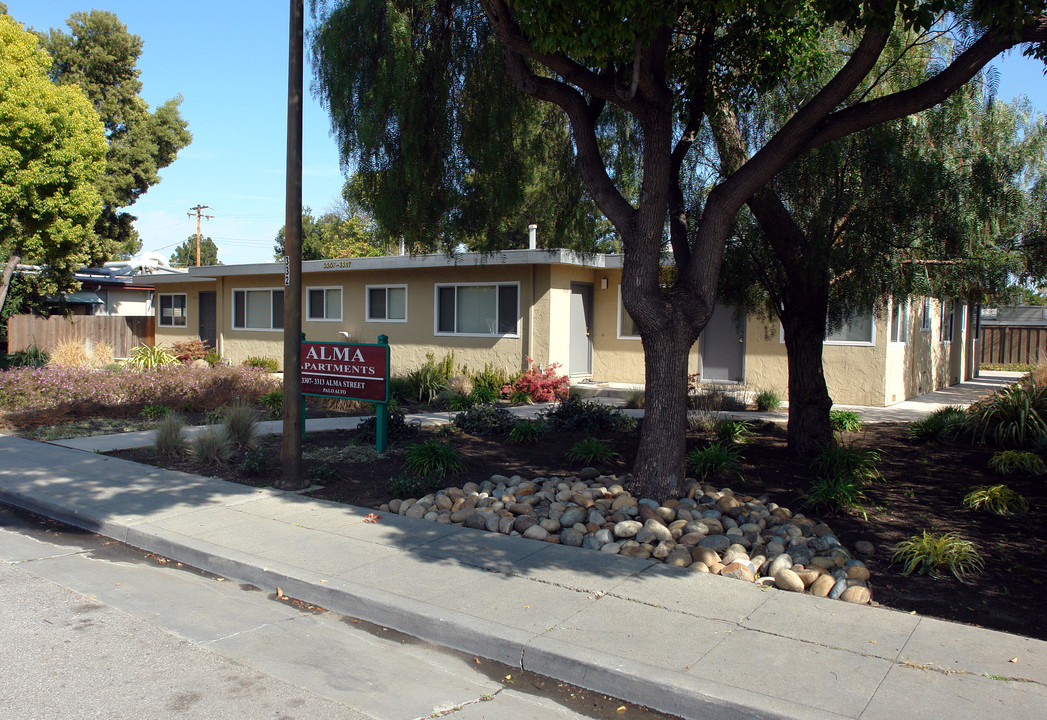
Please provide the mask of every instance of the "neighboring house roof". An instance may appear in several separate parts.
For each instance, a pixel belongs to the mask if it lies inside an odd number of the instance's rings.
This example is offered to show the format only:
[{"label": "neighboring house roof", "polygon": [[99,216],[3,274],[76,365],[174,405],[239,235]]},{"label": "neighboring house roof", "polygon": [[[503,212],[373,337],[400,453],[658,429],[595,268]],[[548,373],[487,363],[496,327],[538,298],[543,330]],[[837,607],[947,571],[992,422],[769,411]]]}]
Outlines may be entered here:
[{"label": "neighboring house roof", "polygon": [[1035,305],[1021,305],[1015,306],[992,308],[982,308],[980,316],[980,323],[985,326],[1032,326],[1047,327],[1047,308]]},{"label": "neighboring house roof", "polygon": [[[562,249],[544,250],[509,250],[490,253],[423,254],[302,261],[302,272],[310,272],[337,269],[349,272],[357,271],[517,265],[558,264],[599,269],[617,269],[622,267],[623,256],[619,254],[584,254]],[[157,285],[176,282],[211,281],[221,277],[271,275],[282,275],[286,270],[283,262],[197,267],[189,267],[184,275],[157,275],[135,278],[135,284],[148,283]]]}]

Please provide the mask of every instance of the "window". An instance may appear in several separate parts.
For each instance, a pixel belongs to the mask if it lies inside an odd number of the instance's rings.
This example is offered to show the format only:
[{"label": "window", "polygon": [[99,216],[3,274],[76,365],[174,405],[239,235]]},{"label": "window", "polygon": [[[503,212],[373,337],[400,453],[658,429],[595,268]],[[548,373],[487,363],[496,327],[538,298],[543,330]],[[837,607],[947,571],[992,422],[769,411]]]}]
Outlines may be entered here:
[{"label": "window", "polygon": [[825,344],[858,344],[869,345],[874,344],[874,334],[873,313],[869,311],[864,313],[858,313],[848,316],[841,326],[833,332],[826,333]]},{"label": "window", "polygon": [[943,302],[941,320],[939,330],[939,341],[943,343],[951,343],[953,334],[954,310],[954,303],[951,299]]},{"label": "window", "polygon": [[187,324],[187,294],[159,294],[159,308],[160,312],[159,323],[162,326],[173,327],[185,327]]},{"label": "window", "polygon": [[340,321],[342,317],[342,288],[321,288],[307,288],[307,319],[321,321]]},{"label": "window", "polygon": [[622,301],[621,287],[619,284],[618,293],[618,322],[617,337],[620,339],[640,339],[640,333],[636,324],[626,310]]},{"label": "window", "polygon": [[366,320],[370,322],[380,321],[393,322],[406,322],[407,316],[407,288],[405,284],[396,286],[366,286]]},{"label": "window", "polygon": [[283,330],[283,311],[284,291],[280,289],[253,289],[251,290],[233,290],[233,327],[237,329],[260,330]]},{"label": "window", "polygon": [[454,334],[483,336],[518,335],[519,301],[519,287],[517,283],[505,284],[474,284],[436,285],[436,298],[435,334]]},{"label": "window", "polygon": [[931,330],[931,298],[925,297],[923,299],[922,318],[921,331],[928,332]]},{"label": "window", "polygon": [[891,321],[891,336],[890,341],[896,343],[904,343],[908,342],[909,328],[909,312],[910,306],[907,298],[901,301],[895,302],[892,306]]}]

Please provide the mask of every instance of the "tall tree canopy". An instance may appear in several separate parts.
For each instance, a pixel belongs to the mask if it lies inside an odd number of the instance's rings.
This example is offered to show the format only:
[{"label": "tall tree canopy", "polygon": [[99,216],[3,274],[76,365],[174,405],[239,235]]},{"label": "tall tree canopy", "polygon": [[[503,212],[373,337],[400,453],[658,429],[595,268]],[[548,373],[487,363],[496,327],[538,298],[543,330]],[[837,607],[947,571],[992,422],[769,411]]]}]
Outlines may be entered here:
[{"label": "tall tree canopy", "polygon": [[101,122],[83,93],[77,87],[58,87],[47,77],[52,59],[42,50],[36,37],[7,15],[0,13],[0,249],[6,264],[0,288],[0,304],[2,308],[13,269],[20,262],[48,266],[41,290],[54,292],[71,286],[71,272],[82,266],[93,255],[92,228],[102,206],[96,185],[105,169],[105,135]]},{"label": "tall tree canopy", "polygon": [[[191,233],[183,243],[178,246],[170,257],[170,265],[177,267],[197,266],[197,235]],[[212,238],[201,236],[199,246],[200,266],[211,266],[223,264],[218,260],[218,248]]]},{"label": "tall tree canopy", "polygon": [[87,95],[104,124],[108,143],[106,172],[97,184],[104,206],[95,226],[98,242],[93,260],[96,264],[113,256],[129,257],[140,249],[141,242],[132,224],[136,218],[124,210],[161,179],[158,172],[175,161],[178,151],[190,144],[191,136],[179,111],[180,97],[170,99],[153,110],[139,95],[142,89],[137,62],[142,52],[143,42],[139,36],[131,34],[114,13],[98,10],[73,13],[68,20],[69,34],[53,28],[47,33],[39,33],[44,46],[54,59],[49,70],[52,80],[61,85],[76,85]]},{"label": "tall tree canopy", "polygon": [[[390,243],[381,241],[382,235],[366,215],[352,209],[346,202],[340,207],[333,209],[319,216],[314,216],[310,207],[304,208],[302,222],[302,260],[378,256],[395,252]],[[285,228],[281,227],[275,238],[274,253],[278,261],[285,255]]]},{"label": "tall tree canopy", "polygon": [[[715,303],[724,250],[739,210],[794,160],[837,139],[931,108],[958,90],[1001,51],[1023,44],[1043,58],[1045,2],[1012,3],[904,0],[894,3],[829,0],[782,0],[776,3],[738,3],[731,0],[691,0],[672,3],[623,0],[613,3],[583,0],[568,4],[543,0],[479,0],[491,32],[501,45],[506,74],[524,94],[559,107],[568,119],[575,162],[588,194],[617,231],[624,249],[623,304],[639,328],[646,356],[647,408],[633,477],[638,491],[660,497],[677,491],[684,476],[687,360],[690,348],[709,320]],[[727,111],[737,115],[778,84],[816,77],[829,66],[836,67],[756,145],[744,147],[721,179],[707,187],[697,187],[690,173],[692,151],[704,126]],[[860,91],[900,29],[919,31],[956,20],[969,32],[966,44],[926,75],[879,97],[867,96]],[[337,127],[357,127],[371,99],[363,94],[353,116],[332,102],[333,119]],[[366,27],[400,47],[428,39],[383,24]],[[830,52],[846,59],[837,67],[817,41],[829,28],[839,30],[848,41]],[[433,148],[408,146],[392,165],[432,163]],[[343,42],[344,53],[354,50],[355,32],[346,21],[325,46]],[[660,268],[664,246],[671,248],[676,280],[665,286]],[[451,62],[437,82],[464,81],[470,76]],[[379,137],[395,126],[377,114],[372,129]],[[619,172],[623,158],[635,157],[638,176]],[[616,143],[608,127],[627,128],[630,142]],[[486,38],[470,47],[486,48],[487,29],[478,24],[476,37]],[[460,14],[471,19],[473,5],[462,3]],[[359,5],[345,1],[338,7],[350,13]],[[434,135],[455,131],[456,127],[435,127]],[[403,62],[398,71],[410,76],[413,67]],[[388,148],[406,147],[393,136]],[[326,88],[341,78],[332,76],[320,85]],[[368,17],[361,7],[353,19]]]}]

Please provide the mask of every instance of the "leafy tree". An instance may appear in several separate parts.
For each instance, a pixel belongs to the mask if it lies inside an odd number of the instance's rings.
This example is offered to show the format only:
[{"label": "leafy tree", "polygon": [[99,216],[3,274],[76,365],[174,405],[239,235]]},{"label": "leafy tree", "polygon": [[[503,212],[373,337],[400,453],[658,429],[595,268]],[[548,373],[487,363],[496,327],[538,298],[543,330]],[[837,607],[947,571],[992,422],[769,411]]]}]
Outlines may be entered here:
[{"label": "leafy tree", "polygon": [[[311,208],[304,207],[302,225],[302,260],[377,256],[388,254],[391,249],[378,240],[378,231],[366,216],[352,211],[347,204],[317,217],[313,216]],[[274,252],[277,259],[281,259],[285,252],[285,228],[281,228],[275,238]]]},{"label": "leafy tree", "polygon": [[159,171],[171,164],[180,150],[189,144],[191,136],[179,111],[180,97],[168,100],[152,111],[140,95],[142,87],[137,62],[142,52],[143,42],[139,36],[131,34],[114,13],[98,10],[73,13],[67,21],[70,34],[54,29],[38,35],[53,59],[49,75],[59,85],[78,85],[91,101],[105,126],[108,145],[106,174],[97,182],[105,206],[94,227],[98,238],[92,262],[98,263],[114,255],[129,257],[140,249],[141,242],[132,224],[136,218],[124,210],[161,179]]},{"label": "leafy tree", "polygon": [[102,205],[95,185],[105,169],[105,137],[103,128],[89,101],[77,87],[56,87],[46,75],[52,59],[41,49],[37,38],[5,14],[0,14],[0,252],[6,262],[0,287],[0,308],[4,303],[15,266],[22,262],[47,266],[38,284],[42,292],[54,292],[74,286],[71,274],[92,256],[92,227]]},{"label": "leafy tree", "polygon": [[[725,247],[739,210],[791,162],[835,140],[928,109],[954,93],[1003,50],[1025,44],[1041,55],[1047,34],[1043,2],[1009,3],[904,0],[896,4],[832,0],[782,0],[777,3],[741,3],[713,0],[660,3],[632,0],[611,3],[583,0],[567,4],[533,0],[479,0],[490,29],[501,45],[506,75],[528,96],[560,107],[571,127],[571,149],[587,193],[614,227],[624,248],[623,304],[638,326],[645,351],[647,406],[634,473],[636,491],[655,497],[678,492],[685,468],[687,354],[713,312]],[[692,151],[708,121],[728,109],[738,115],[778,83],[813,77],[832,63],[816,40],[829,28],[838,28],[849,41],[838,50],[847,60],[763,139],[730,164],[724,177],[708,187],[694,181]],[[899,27],[923,31],[956,16],[970,33],[963,52],[944,59],[929,76],[876,98],[855,91],[870,77]],[[430,35],[410,33],[408,26],[372,22],[358,3],[348,1],[339,6],[350,15],[324,45],[328,53],[340,41],[345,52],[358,52],[356,20],[365,34],[383,36],[405,59],[392,71],[439,85],[470,77],[461,66],[448,61],[437,78],[415,72],[413,48],[436,47],[459,16],[446,11]],[[375,168],[430,167],[435,158],[452,157],[429,144],[411,145],[370,96],[362,93],[355,107],[331,104],[335,124],[345,137],[382,139],[362,147],[375,149],[370,158],[389,160]],[[407,203],[429,193],[440,200],[448,184],[431,181],[399,184]],[[487,30],[477,24],[473,43],[448,55],[453,62],[486,45]],[[433,135],[439,139],[459,129],[445,124],[445,104],[435,103]],[[353,87],[354,73],[321,75],[321,88]],[[675,280],[664,286],[660,266],[666,245],[676,267]],[[618,172],[622,161],[636,157],[637,174]],[[808,307],[817,318],[825,317],[825,307]],[[469,18],[472,5],[462,5],[458,13]],[[406,93],[402,86],[390,84],[388,93]],[[440,217],[426,208],[417,217]],[[379,108],[370,119],[363,117],[372,106]],[[347,97],[345,89],[330,96]]]},{"label": "leafy tree", "polygon": [[[171,266],[182,267],[196,266],[197,238],[196,234],[191,234],[182,244],[178,246],[170,258]],[[199,248],[201,266],[213,266],[222,264],[218,259],[218,249],[212,238],[201,236]]]}]

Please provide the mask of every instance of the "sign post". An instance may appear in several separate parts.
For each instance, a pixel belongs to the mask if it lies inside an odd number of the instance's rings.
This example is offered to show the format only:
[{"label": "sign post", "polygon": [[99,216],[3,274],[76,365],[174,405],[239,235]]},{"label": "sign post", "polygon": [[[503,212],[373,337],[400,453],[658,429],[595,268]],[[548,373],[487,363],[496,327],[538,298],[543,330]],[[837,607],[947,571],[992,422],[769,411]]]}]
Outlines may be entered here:
[{"label": "sign post", "polygon": [[367,401],[376,403],[376,449],[381,453],[387,446],[388,419],[387,406],[390,399],[390,351],[387,335],[380,335],[377,343],[309,342],[303,341],[301,355],[301,380],[302,396],[307,395]]}]

